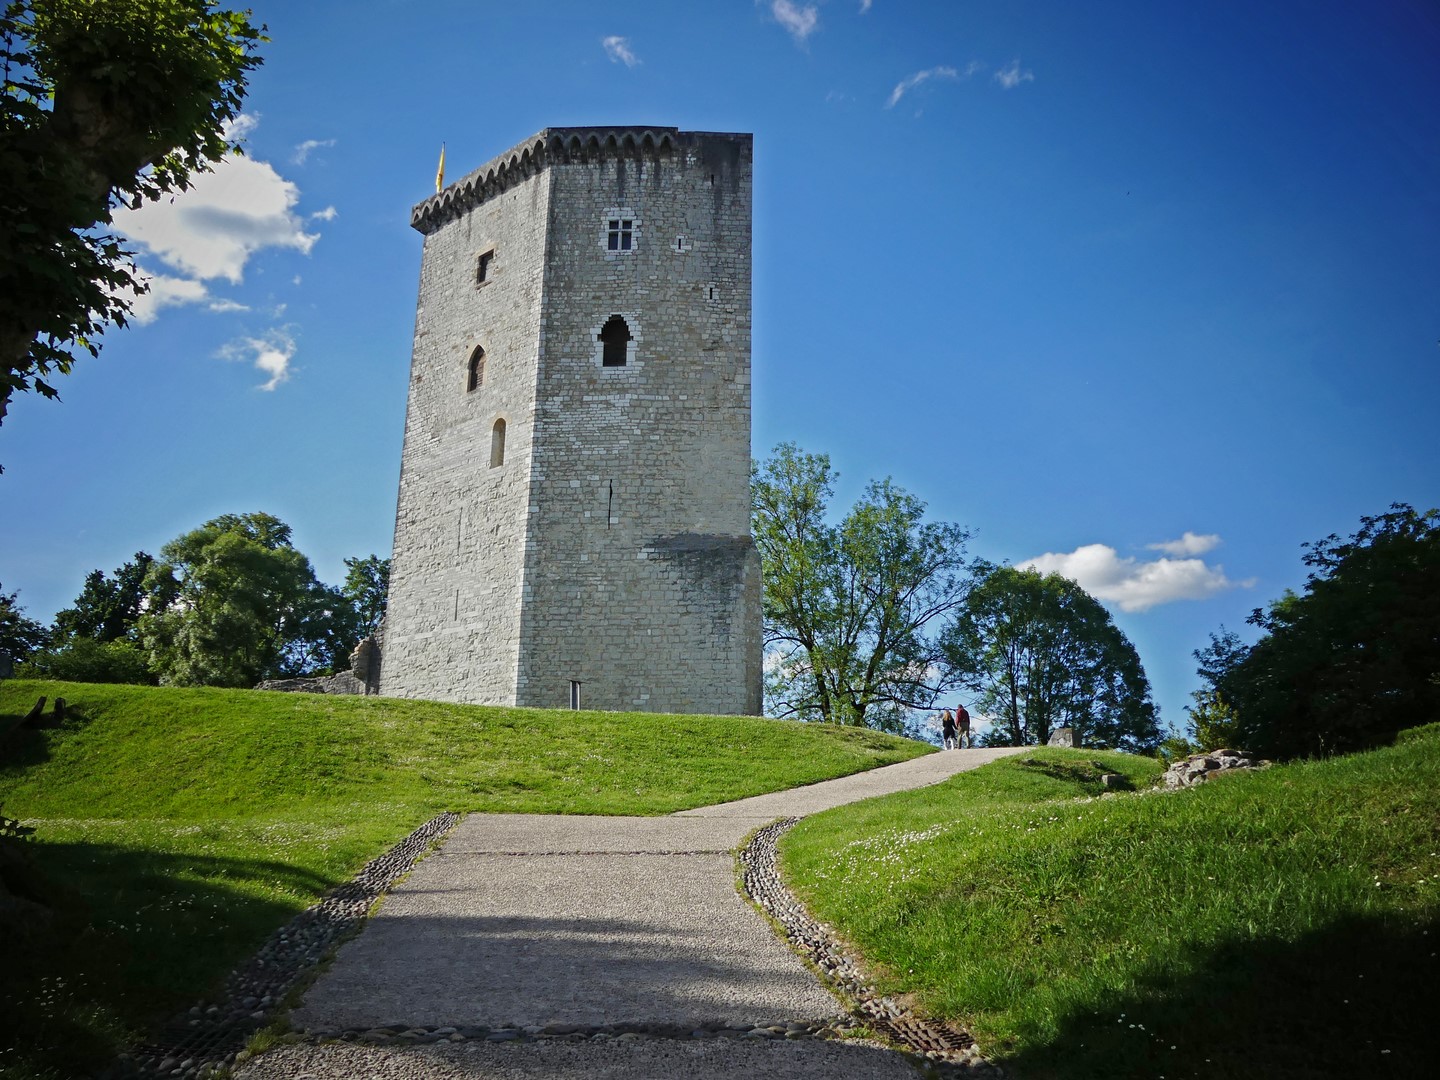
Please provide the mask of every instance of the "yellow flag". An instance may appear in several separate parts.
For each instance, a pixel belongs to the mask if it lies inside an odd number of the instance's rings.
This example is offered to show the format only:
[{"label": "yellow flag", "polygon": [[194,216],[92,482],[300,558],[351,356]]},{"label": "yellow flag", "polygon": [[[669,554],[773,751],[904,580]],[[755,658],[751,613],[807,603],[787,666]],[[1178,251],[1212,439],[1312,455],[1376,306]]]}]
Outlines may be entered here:
[{"label": "yellow flag", "polygon": [[445,145],[442,141],[442,147],[440,153],[435,182],[435,190],[437,194],[442,191],[444,184],[445,156]]}]

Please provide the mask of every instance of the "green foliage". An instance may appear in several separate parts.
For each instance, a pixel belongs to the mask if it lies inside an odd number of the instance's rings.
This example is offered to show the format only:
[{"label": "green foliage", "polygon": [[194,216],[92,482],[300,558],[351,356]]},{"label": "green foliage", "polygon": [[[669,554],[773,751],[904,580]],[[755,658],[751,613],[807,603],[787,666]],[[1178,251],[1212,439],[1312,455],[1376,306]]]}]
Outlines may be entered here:
[{"label": "green foliage", "polygon": [[90,637],[77,637],[63,645],[34,652],[16,670],[17,677],[95,683],[148,684],[156,682],[148,668],[145,655],[134,643],[124,640],[100,641]]},{"label": "green foliage", "polygon": [[995,745],[1045,744],[1057,727],[1073,727],[1077,744],[1151,753],[1160,742],[1158,719],[1138,654],[1102,606],[1075,583],[1059,575],[995,566],[970,594],[942,641],[944,659],[955,679],[978,696],[974,707],[996,723],[989,740]]},{"label": "green foliage", "polygon": [[1192,712],[1192,722],[1216,723],[1246,750],[1276,759],[1349,752],[1390,742],[1400,729],[1428,722],[1440,711],[1440,511],[1421,512],[1397,503],[1386,514],[1362,518],[1360,529],[1345,541],[1334,535],[1307,545],[1304,563],[1312,569],[1301,594],[1290,593],[1250,617],[1264,634],[1248,649],[1232,633],[1213,638],[1210,648],[1197,652],[1208,711]]},{"label": "green foliage", "polygon": [[223,515],[167,544],[146,575],[147,607],[137,626],[149,666],[163,684],[245,687],[267,678],[302,675],[342,665],[354,643],[354,612],[340,592],[318,582],[307,558],[290,544],[291,528],[269,514]]},{"label": "green foliage", "polygon": [[49,398],[57,396],[52,376],[69,372],[77,351],[98,353],[97,337],[108,323],[125,326],[129,292],[145,291],[120,240],[106,231],[114,205],[136,205],[187,188],[191,173],[203,170],[237,149],[226,132],[238,115],[249,72],[261,62],[253,50],[264,38],[243,13],[224,11],[207,0],[8,0],[0,11],[0,68],[4,68],[0,108],[0,354],[0,422],[15,391],[34,390]]},{"label": "green foliage", "polygon": [[[1157,762],[1105,752],[1041,750],[999,762],[940,785],[817,814],[804,820],[781,842],[784,875],[815,914],[859,947],[883,993],[912,995],[924,1012],[959,1022],[1011,1073],[1040,1080],[1188,1076],[1286,1080],[1362,1076],[1427,1077],[1434,1071],[1429,1036],[1440,1000],[1433,955],[1440,932],[1440,725],[1389,749],[1224,778],[1178,793],[1093,797],[1088,758],[1121,772],[1142,789],[1159,773]],[[1334,1038],[1335,1016],[1344,1016],[1346,1038]]]},{"label": "green foliage", "polygon": [[341,591],[354,610],[356,618],[356,639],[372,635],[377,631],[385,613],[388,596],[391,559],[381,559],[372,554],[365,558],[345,558],[346,576]]},{"label": "green foliage", "polygon": [[18,590],[7,594],[0,590],[0,652],[21,661],[34,651],[43,647],[49,639],[49,633],[42,624],[25,616],[24,609],[18,604]]},{"label": "green foliage", "polygon": [[911,710],[931,707],[944,686],[936,677],[939,656],[931,626],[961,602],[972,580],[973,566],[965,559],[969,533],[957,525],[924,521],[924,503],[887,480],[870,483],[861,498],[837,526],[826,521],[835,478],[827,455],[811,455],[786,442],[752,473],[752,531],[763,562],[765,640],[772,657],[766,703],[777,715],[903,732]]},{"label": "green foliage", "polygon": [[135,628],[143,608],[145,597],[144,579],[154,561],[152,556],[140,550],[133,559],[115,570],[112,577],[107,578],[103,571],[96,569],[87,576],[83,589],[72,607],[56,612],[53,634],[61,641],[80,637],[89,638],[101,643],[133,638]]}]

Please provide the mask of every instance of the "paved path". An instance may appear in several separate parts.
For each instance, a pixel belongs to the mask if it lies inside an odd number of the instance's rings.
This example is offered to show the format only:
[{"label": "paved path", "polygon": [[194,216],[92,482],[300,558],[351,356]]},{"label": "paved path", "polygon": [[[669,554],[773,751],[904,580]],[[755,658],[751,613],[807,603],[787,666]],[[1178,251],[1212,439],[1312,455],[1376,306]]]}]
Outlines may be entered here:
[{"label": "paved path", "polygon": [[[579,817],[551,815],[471,815],[386,899],[361,935],[341,949],[333,966],[317,981],[290,1019],[300,1028],[582,1025],[659,1023],[746,1025],[839,1017],[840,1005],[736,891],[733,851],[750,831],[779,817],[800,816],[871,796],[924,786],[1017,750],[946,751],[838,780],[657,818]],[[903,1057],[871,1048],[812,1041],[777,1043],[653,1040],[640,1042],[483,1044],[405,1048],[295,1046],[264,1056],[236,1073],[245,1080],[298,1077],[558,1077],[741,1076],[914,1077]]]}]

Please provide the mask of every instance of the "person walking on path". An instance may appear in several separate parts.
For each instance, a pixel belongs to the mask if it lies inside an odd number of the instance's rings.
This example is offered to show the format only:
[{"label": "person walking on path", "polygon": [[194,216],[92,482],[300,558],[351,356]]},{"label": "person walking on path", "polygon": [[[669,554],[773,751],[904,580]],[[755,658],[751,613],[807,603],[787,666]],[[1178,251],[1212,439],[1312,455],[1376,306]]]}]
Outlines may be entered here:
[{"label": "person walking on path", "polygon": [[956,707],[954,715],[954,725],[956,732],[956,749],[960,746],[962,740],[966,749],[973,748],[973,743],[971,739],[971,719],[967,709],[962,703]]},{"label": "person walking on path", "polygon": [[947,708],[941,712],[941,722],[943,746],[947,750],[956,748],[956,727],[954,714]]}]

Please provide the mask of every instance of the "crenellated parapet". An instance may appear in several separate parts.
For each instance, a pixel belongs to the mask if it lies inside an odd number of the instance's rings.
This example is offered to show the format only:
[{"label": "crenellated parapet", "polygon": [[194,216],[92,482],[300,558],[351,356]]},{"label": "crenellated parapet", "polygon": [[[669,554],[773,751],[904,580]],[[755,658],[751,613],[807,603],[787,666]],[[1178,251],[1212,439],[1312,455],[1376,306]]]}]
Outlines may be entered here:
[{"label": "crenellated parapet", "polygon": [[672,127],[581,127],[573,128],[547,128],[518,144],[412,208],[411,227],[428,234],[449,219],[498,195],[556,163],[598,163],[617,159],[658,161],[674,154],[689,134]]}]

